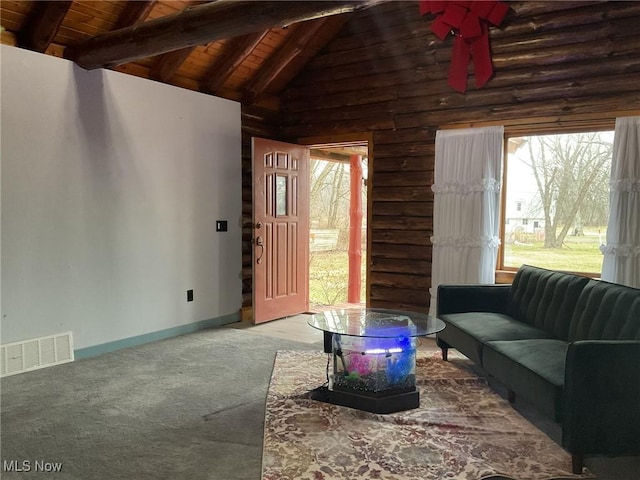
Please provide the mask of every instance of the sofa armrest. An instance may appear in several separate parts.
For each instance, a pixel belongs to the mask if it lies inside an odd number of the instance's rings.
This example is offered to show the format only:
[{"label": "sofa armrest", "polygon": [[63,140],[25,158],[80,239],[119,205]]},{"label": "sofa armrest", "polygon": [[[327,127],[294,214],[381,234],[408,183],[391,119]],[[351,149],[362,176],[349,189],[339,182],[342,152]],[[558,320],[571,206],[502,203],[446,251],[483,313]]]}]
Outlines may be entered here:
[{"label": "sofa armrest", "polygon": [[443,284],[438,286],[437,299],[437,315],[468,312],[481,312],[506,313],[511,285],[506,284],[490,285],[473,285],[469,284],[461,285],[451,285]]},{"label": "sofa armrest", "polygon": [[573,342],[569,344],[566,358],[562,421],[563,431],[562,445],[570,452],[578,455],[599,453],[604,454],[640,453],[640,351],[640,341],[630,340],[586,340]]}]

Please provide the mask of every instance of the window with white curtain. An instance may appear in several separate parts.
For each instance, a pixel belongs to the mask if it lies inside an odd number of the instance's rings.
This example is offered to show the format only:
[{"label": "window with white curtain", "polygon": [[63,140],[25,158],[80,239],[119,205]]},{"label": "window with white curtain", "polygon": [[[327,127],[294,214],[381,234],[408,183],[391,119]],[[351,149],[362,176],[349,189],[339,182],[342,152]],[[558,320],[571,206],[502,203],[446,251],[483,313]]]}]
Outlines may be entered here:
[{"label": "window with white curtain", "polygon": [[[552,269],[569,271],[628,285],[640,286],[640,202],[640,178],[640,117],[601,116],[553,123],[465,129],[439,130],[437,134],[434,191],[434,221],[432,283],[432,309],[438,284],[444,283],[484,283],[493,281],[485,268],[493,249],[499,247],[494,265],[499,272],[498,281],[506,281],[524,263]],[[486,228],[495,216],[492,198],[500,202],[499,231],[494,241]],[[467,170],[470,161],[477,167],[483,158],[492,158],[485,172]],[[505,158],[495,167],[496,153],[487,154],[499,143]],[[471,257],[480,255],[479,246],[488,247],[482,261]],[[470,201],[472,191],[483,192],[478,199]],[[502,168],[501,179],[487,180]],[[471,220],[467,218],[485,219],[489,222]],[[486,213],[478,213],[482,206]]]}]

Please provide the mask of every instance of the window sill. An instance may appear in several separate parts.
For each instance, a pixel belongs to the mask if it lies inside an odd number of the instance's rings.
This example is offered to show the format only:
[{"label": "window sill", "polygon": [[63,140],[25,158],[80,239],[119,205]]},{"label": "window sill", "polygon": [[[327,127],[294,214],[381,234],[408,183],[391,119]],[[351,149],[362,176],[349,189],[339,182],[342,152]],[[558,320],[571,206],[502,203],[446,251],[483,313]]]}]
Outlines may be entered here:
[{"label": "window sill", "polygon": [[498,284],[509,284],[513,283],[513,280],[516,274],[516,270],[495,270],[495,282]]}]

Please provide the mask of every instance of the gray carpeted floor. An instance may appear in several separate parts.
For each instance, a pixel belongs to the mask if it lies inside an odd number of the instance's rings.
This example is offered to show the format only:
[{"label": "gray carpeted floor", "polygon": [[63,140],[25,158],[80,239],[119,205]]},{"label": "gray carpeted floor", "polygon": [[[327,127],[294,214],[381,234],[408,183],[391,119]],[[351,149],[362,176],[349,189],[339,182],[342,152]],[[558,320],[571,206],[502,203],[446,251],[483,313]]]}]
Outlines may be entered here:
[{"label": "gray carpeted floor", "polygon": [[[265,400],[276,350],[322,350],[322,342],[311,344],[270,337],[232,328],[217,328],[142,346],[122,350],[98,357],[1,379],[1,445],[0,470],[2,479],[76,479],[80,480],[123,479],[139,480],[156,479],[187,480],[260,480]],[[587,457],[586,466],[602,480],[637,480],[640,476],[640,457]],[[541,417],[523,403],[518,402],[515,408],[559,443],[559,426]],[[62,463],[61,473],[36,472],[37,467],[56,468],[47,464]],[[18,473],[5,470],[17,466],[31,471]]]},{"label": "gray carpeted floor", "polygon": [[[276,351],[290,349],[298,350],[323,348],[318,346],[261,336],[233,329],[219,328],[120,351],[89,359],[2,379],[2,436],[1,457],[4,468],[2,479],[46,478],[91,480],[96,479],[175,479],[256,480],[260,478],[265,399]],[[36,472],[36,462],[62,463],[61,474]],[[18,461],[19,466],[32,469],[27,473],[6,472],[12,459]]]}]

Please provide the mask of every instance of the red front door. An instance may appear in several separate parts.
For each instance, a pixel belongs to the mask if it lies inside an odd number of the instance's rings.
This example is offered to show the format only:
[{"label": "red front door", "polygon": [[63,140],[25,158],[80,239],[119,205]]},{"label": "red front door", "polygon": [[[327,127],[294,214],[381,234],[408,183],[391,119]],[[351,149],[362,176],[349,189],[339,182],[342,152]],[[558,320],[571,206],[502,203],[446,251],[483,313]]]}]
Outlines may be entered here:
[{"label": "red front door", "polygon": [[309,151],[307,147],[253,137],[252,142],[253,204],[253,322],[259,323],[300,313],[308,310],[309,186]]}]

